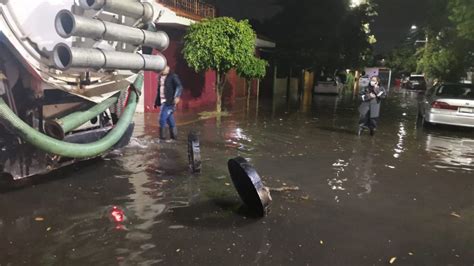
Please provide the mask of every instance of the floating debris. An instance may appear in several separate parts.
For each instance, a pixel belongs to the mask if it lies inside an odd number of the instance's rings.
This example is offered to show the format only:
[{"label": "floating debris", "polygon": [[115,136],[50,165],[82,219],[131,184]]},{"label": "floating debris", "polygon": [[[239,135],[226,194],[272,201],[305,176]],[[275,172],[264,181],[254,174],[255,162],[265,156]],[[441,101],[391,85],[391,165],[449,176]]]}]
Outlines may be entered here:
[{"label": "floating debris", "polygon": [[284,187],[274,188],[268,188],[270,191],[275,192],[279,192],[296,191],[300,191],[300,188],[297,186],[282,186]]},{"label": "floating debris", "polygon": [[173,226],[169,226],[168,228],[174,230],[185,229],[186,227],[182,225],[171,225]]},{"label": "floating debris", "polygon": [[455,212],[451,212],[451,214],[450,215],[457,218],[461,218],[461,215],[460,215]]}]

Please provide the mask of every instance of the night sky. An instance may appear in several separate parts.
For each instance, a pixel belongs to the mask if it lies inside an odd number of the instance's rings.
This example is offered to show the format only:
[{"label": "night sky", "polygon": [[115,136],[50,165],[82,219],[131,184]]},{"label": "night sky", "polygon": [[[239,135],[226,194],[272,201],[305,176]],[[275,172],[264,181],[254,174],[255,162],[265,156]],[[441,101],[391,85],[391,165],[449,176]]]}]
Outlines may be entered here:
[{"label": "night sky", "polygon": [[379,15],[372,27],[374,33],[378,41],[375,47],[375,52],[380,53],[387,52],[402,41],[406,37],[410,30],[411,25],[420,25],[427,19],[427,15],[431,0],[377,0],[379,6],[378,9]]},{"label": "night sky", "polygon": [[[385,53],[400,43],[405,38],[409,31],[411,25],[415,24],[419,25],[425,21],[427,17],[427,10],[432,0],[377,0],[379,15],[372,27],[373,32],[379,42],[375,46],[375,53]],[[244,18],[264,19],[272,16],[278,12],[279,8],[273,4],[274,0],[214,0],[220,15],[228,16],[232,16],[239,19]]]}]

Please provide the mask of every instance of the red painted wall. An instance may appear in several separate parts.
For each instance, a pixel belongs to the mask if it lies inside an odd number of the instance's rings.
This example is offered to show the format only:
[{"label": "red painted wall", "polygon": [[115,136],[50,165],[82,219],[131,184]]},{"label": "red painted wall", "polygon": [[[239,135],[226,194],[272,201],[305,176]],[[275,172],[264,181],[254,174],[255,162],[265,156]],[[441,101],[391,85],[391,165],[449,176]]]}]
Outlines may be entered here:
[{"label": "red painted wall", "polygon": [[[214,90],[215,74],[211,71],[204,73],[195,73],[192,69],[188,67],[181,53],[182,45],[180,41],[175,40],[171,40],[169,48],[163,53],[167,59],[171,70],[178,75],[183,85],[182,103],[177,108],[186,110],[195,108],[199,106],[205,106],[214,104],[216,99]],[[154,104],[157,94],[158,73],[152,72],[147,72],[145,75],[145,112],[158,112],[159,108],[155,109]]]},{"label": "red painted wall", "polygon": [[[190,110],[209,106],[210,110],[215,106],[216,98],[215,89],[215,72],[209,71],[202,73],[195,73],[193,69],[189,68],[186,63],[181,52],[183,48],[183,39],[184,31],[171,30],[166,30],[170,37],[170,44],[168,49],[163,52],[168,61],[168,64],[173,72],[177,73],[181,80],[183,85],[183,90],[182,101],[178,108],[180,110]],[[227,78],[223,95],[224,110],[226,106],[231,107],[234,102],[235,98],[246,96],[246,89],[245,80],[239,77],[235,71],[230,71]],[[158,74],[154,72],[145,72],[145,90],[144,94],[145,100],[145,112],[159,112],[159,108],[155,109],[154,104],[157,92],[157,78]],[[254,88],[252,94],[255,93]]]}]

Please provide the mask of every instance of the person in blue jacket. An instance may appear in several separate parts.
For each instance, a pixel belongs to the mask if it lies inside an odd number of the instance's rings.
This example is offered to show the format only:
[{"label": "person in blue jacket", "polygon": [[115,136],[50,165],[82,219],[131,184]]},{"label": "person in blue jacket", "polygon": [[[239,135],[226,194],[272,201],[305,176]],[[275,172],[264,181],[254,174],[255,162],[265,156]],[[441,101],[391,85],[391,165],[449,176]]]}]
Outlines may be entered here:
[{"label": "person in blue jacket", "polygon": [[176,109],[176,105],[179,104],[181,95],[183,90],[182,84],[177,74],[170,71],[170,67],[166,66],[159,76],[158,80],[157,95],[155,102],[155,108],[160,107],[159,123],[160,127],[160,139],[165,141],[166,129],[166,123],[169,126],[170,138],[177,141],[178,136],[178,132],[174,115]]}]

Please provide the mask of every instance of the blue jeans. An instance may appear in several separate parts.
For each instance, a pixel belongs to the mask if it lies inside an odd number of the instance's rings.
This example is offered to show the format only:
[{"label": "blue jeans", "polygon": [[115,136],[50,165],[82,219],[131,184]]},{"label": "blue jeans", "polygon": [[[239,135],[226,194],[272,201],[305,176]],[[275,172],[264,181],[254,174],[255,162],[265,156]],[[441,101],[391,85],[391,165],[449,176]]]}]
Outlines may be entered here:
[{"label": "blue jeans", "polygon": [[176,127],[176,123],[174,117],[174,107],[173,105],[169,105],[163,104],[160,109],[160,118],[159,123],[161,128],[165,128],[166,126],[167,123],[171,129]]}]

